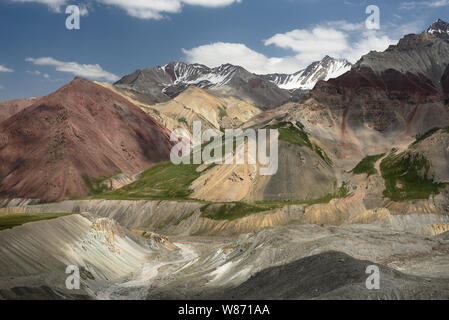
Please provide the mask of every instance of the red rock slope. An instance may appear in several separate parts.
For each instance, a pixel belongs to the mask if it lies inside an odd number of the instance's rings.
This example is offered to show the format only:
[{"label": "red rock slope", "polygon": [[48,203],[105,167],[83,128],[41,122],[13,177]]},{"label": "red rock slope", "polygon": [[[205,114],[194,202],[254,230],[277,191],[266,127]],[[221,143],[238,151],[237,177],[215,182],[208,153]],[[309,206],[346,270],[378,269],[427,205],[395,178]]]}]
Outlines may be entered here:
[{"label": "red rock slope", "polygon": [[119,172],[135,174],[158,162],[168,160],[171,146],[168,130],[127,100],[113,92],[84,79],[77,78],[54,93],[40,99],[27,108],[0,123],[0,197],[6,198],[17,197],[37,198],[47,201],[54,201],[73,196],[83,196],[89,193],[82,176],[96,178],[114,175]]},{"label": "red rock slope", "polygon": [[0,102],[0,123],[10,117],[24,109],[28,107],[37,102],[38,98],[29,98],[27,99],[21,99],[8,101],[4,102]]}]

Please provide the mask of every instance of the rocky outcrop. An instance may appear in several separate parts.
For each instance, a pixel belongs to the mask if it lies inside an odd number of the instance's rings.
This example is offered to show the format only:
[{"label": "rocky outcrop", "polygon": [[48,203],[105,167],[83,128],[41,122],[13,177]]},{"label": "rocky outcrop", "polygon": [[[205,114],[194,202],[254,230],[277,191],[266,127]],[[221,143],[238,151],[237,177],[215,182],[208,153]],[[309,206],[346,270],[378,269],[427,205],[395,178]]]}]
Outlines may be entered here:
[{"label": "rocky outcrop", "polygon": [[392,69],[404,74],[411,74],[429,79],[436,89],[440,89],[439,82],[449,62],[449,42],[429,33],[425,32],[418,35],[412,34],[408,35],[401,39],[397,45],[392,45],[384,52],[372,52],[362,57],[360,61],[356,63],[354,70],[365,67],[370,69],[379,74],[387,70]]}]

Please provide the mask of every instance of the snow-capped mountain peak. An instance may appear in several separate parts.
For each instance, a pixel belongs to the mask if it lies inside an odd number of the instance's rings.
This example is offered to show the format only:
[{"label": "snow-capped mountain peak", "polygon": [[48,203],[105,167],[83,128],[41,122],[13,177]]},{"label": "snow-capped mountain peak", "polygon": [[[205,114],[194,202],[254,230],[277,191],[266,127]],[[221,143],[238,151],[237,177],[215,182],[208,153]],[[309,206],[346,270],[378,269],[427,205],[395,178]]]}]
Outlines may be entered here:
[{"label": "snow-capped mountain peak", "polygon": [[290,90],[298,89],[309,90],[313,89],[316,83],[321,80],[327,80],[338,77],[351,69],[352,65],[347,60],[341,59],[335,59],[326,55],[322,60],[313,63],[306,68],[293,74],[274,74],[263,76],[267,79],[283,89]]},{"label": "snow-capped mountain peak", "polygon": [[449,41],[449,23],[448,23],[441,19],[439,19],[431,25],[427,30],[426,32],[434,35],[447,41]]},{"label": "snow-capped mountain peak", "polygon": [[232,76],[238,67],[228,64],[223,65],[215,68],[210,68],[204,65],[198,64],[187,64],[180,62],[173,62],[161,68],[171,77],[172,83],[169,85],[176,85],[180,84],[191,85],[203,84],[199,86],[211,88],[212,87],[217,87],[226,85],[232,78]]}]

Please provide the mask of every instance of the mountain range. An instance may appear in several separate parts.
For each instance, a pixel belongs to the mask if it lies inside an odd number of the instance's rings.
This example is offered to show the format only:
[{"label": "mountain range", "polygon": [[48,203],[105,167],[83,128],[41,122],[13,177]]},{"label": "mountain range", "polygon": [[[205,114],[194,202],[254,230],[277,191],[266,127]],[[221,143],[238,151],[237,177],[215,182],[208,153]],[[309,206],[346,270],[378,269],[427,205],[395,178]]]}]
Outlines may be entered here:
[{"label": "mountain range", "polygon": [[[78,78],[47,96],[0,103],[0,250],[5,258],[0,260],[0,298],[13,299],[33,298],[148,299],[447,299],[449,295],[449,63],[449,24],[440,19],[423,32],[406,36],[382,52],[369,52],[354,64],[327,57],[294,74],[257,75],[237,66],[226,64],[215,68],[179,62],[136,71],[113,84],[96,82]],[[278,129],[278,171],[272,176],[260,175],[261,163],[227,164],[212,163],[176,165],[169,161],[172,147],[171,132],[180,127],[186,129],[187,138],[192,138],[192,121],[201,121],[202,127],[222,132],[229,128]],[[80,265],[81,289],[75,293],[65,287],[67,264]],[[367,269],[377,266],[382,273],[380,290],[366,290]],[[232,145],[246,156],[248,147],[233,140]],[[211,145],[206,142],[201,146],[204,150]]]},{"label": "mountain range", "polygon": [[262,109],[268,109],[273,108],[293,99],[299,99],[303,90],[311,90],[319,80],[328,79],[339,76],[350,69],[351,64],[345,60],[337,60],[327,56],[323,60],[314,63],[305,69],[290,75],[285,74],[257,75],[250,72],[241,67],[227,64],[214,68],[210,68],[200,64],[187,64],[180,62],[172,62],[166,65],[137,71],[120,79],[115,86],[124,92],[133,92],[136,99],[148,104],[165,102],[178,95],[189,87],[193,86],[208,90],[220,96],[228,97],[235,96],[257,106]]},{"label": "mountain range", "polygon": [[[247,191],[236,192],[241,196],[229,198],[222,190],[217,198],[207,182],[224,180],[234,192],[240,188],[228,178],[236,175],[232,169],[224,175],[219,166],[206,173],[208,177],[202,185],[194,187],[194,194],[201,198],[218,200],[267,199],[307,199],[324,196],[336,191],[334,182],[339,179],[334,167],[340,162],[353,164],[372,150],[384,150],[437,127],[449,126],[449,113],[446,105],[449,89],[449,58],[448,25],[439,19],[422,34],[406,36],[383,52],[372,52],[364,56],[353,66],[348,62],[327,57],[292,75],[256,75],[240,67],[227,64],[212,69],[202,65],[173,62],[166,65],[137,71],[110,85],[78,79],[46,97],[11,101],[0,104],[1,177],[0,194],[7,197],[31,197],[51,201],[73,196],[83,196],[89,193],[88,181],[121,174],[131,177],[157,162],[169,159],[169,132],[181,126],[190,131],[193,120],[200,120],[206,128],[220,129],[252,126],[277,126],[289,123],[294,124],[289,130],[306,131],[308,137],[302,152],[302,166],[309,176],[286,160],[281,162],[279,175],[267,179],[252,178],[239,186]],[[284,155],[297,152],[288,145],[281,144]],[[312,181],[317,182],[310,191],[300,187]],[[318,168],[307,163],[322,163]]]}]

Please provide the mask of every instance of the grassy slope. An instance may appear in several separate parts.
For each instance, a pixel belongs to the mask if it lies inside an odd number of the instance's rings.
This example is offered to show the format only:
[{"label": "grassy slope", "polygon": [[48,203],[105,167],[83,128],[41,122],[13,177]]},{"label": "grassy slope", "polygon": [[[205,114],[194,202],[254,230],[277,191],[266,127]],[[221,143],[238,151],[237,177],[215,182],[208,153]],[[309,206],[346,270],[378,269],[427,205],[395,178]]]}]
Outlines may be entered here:
[{"label": "grassy slope", "polygon": [[34,222],[44,220],[48,220],[57,218],[73,214],[71,213],[37,213],[35,214],[10,214],[0,215],[0,230],[10,229],[30,222]]},{"label": "grassy slope", "polygon": [[230,221],[242,218],[249,215],[257,213],[269,211],[275,209],[280,206],[276,204],[258,203],[260,204],[249,204],[241,202],[234,202],[236,203],[210,204],[209,204],[201,208],[202,216],[208,218],[216,220],[228,220]]},{"label": "grassy slope", "polygon": [[390,155],[383,160],[380,166],[385,183],[386,189],[384,192],[384,196],[394,201],[414,200],[423,199],[428,199],[431,195],[440,193],[439,189],[446,185],[434,182],[432,177],[428,177],[431,164],[423,155],[414,153],[408,151],[398,154],[394,150]]},{"label": "grassy slope", "polygon": [[92,195],[101,194],[109,191],[112,190],[112,186],[110,182],[108,185],[107,180],[120,173],[118,173],[110,177],[103,177],[95,179],[94,178],[90,178],[86,175],[83,175],[82,177],[88,189],[89,195]]},{"label": "grassy slope", "polygon": [[[155,165],[141,174],[138,180],[120,189],[114,191],[102,190],[96,185],[101,185],[101,181],[94,183],[90,190],[100,191],[98,192],[92,192],[92,198],[96,198],[114,200],[163,200],[186,201],[200,201],[188,197],[193,193],[190,189],[191,183],[197,179],[201,174],[196,171],[199,165],[175,165],[170,162],[166,162]],[[289,204],[305,204],[305,205],[328,202],[333,199],[347,197],[350,193],[345,183],[344,184],[335,194],[331,194],[323,198],[305,202],[301,201],[295,202],[291,201],[287,202],[265,201],[250,204],[242,202],[226,203],[209,203],[202,201],[207,204],[202,210],[202,216],[214,219],[233,220],[256,213],[268,211]],[[280,139],[290,143],[306,146],[318,153],[327,163],[332,163],[328,156],[317,146],[311,143],[307,134],[303,129],[299,129],[290,123],[284,123],[275,127],[280,129]],[[233,142],[234,152],[237,144]],[[303,128],[299,122],[299,128]],[[215,166],[211,165],[209,169]]]},{"label": "grassy slope", "polygon": [[305,130],[303,125],[299,122],[296,123],[296,126],[291,123],[287,122],[283,122],[273,126],[269,126],[270,129],[279,129],[279,139],[288,143],[308,147],[320,156],[329,166],[333,166],[333,162],[326,152],[316,145],[311,142],[307,133]]},{"label": "grassy slope", "polygon": [[199,165],[175,165],[170,162],[164,162],[155,165],[142,173],[138,180],[120,189],[107,193],[99,194],[94,197],[103,199],[118,200],[142,199],[151,200],[163,200],[167,199],[174,200],[186,200],[192,192],[189,187],[193,181],[197,179],[200,175],[196,170]]},{"label": "grassy slope", "polygon": [[357,175],[362,174],[367,174],[367,177],[374,175],[378,173],[375,167],[376,162],[382,158],[385,154],[380,154],[378,155],[374,155],[365,157],[351,172]]}]

